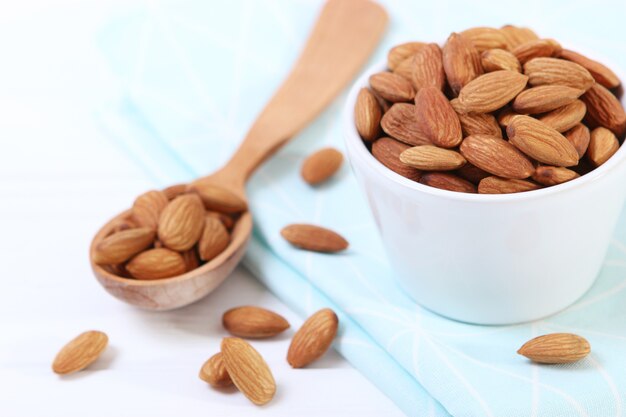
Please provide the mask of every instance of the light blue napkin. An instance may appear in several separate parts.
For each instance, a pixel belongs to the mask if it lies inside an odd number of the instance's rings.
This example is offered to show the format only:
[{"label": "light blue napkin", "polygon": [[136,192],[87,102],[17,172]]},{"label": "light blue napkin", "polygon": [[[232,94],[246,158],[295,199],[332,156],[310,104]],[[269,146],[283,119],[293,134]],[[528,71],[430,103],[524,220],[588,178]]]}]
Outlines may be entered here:
[{"label": "light blue napkin", "polygon": [[[599,280],[583,299],[565,312],[532,324],[496,327],[473,326],[444,319],[419,307],[396,286],[366,202],[346,165],[332,181],[314,189],[304,184],[297,172],[304,156],[327,144],[343,149],[339,117],[344,95],[255,175],[248,189],[257,228],[244,264],[273,292],[303,317],[326,305],[336,310],[342,323],[335,348],[411,416],[622,416],[626,399],[626,214],[622,217]],[[118,101],[98,110],[98,119],[113,140],[153,177],[157,187],[194,178],[217,169],[234,150],[255,117],[289,69],[312,24],[320,2],[258,1],[205,2],[193,0],[184,2],[155,2],[118,17],[101,33],[100,44],[125,93]],[[603,14],[603,24],[593,28],[582,24],[593,20],[595,11],[577,10],[575,2],[564,12],[554,5],[538,14],[539,3],[517,4],[496,12],[485,3],[388,1],[393,29],[372,61],[383,58],[386,48],[403,39],[442,40],[452,30],[479,24],[499,26],[514,19],[537,28],[547,30],[546,36],[575,33],[581,42],[610,36],[611,24],[621,24],[612,14]],[[514,352],[527,340],[542,333],[569,331],[585,336],[592,344],[592,355],[577,364],[557,366],[536,366]],[[350,250],[338,255],[323,255],[293,249],[280,238],[279,229],[292,222],[313,222],[337,230],[351,242]],[[605,52],[625,64],[624,45],[602,43]],[[543,20],[558,10],[561,21],[572,22],[572,27]]]}]

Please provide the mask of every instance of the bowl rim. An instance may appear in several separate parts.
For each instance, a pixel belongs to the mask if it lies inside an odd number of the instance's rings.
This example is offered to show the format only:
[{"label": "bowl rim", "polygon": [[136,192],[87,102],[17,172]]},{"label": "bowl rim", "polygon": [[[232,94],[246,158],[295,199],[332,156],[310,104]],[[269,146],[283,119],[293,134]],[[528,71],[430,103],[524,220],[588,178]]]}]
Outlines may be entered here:
[{"label": "bowl rim", "polygon": [[[450,191],[428,186],[404,177],[388,168],[378,161],[367,148],[357,131],[354,122],[354,109],[357,95],[361,88],[368,85],[367,81],[370,75],[387,69],[386,60],[383,59],[368,67],[357,79],[351,87],[344,105],[342,119],[344,140],[349,156],[357,157],[364,162],[367,167],[375,171],[384,178],[401,186],[433,197],[464,202],[479,203],[499,203],[530,200],[576,190],[585,187],[614,172],[626,162],[626,141],[624,141],[616,153],[599,167],[573,180],[560,184],[526,192],[502,194],[479,194]],[[611,65],[611,69],[616,72],[620,80],[624,80],[623,73],[615,70],[616,66]],[[626,94],[619,100],[623,106],[626,102]],[[601,59],[600,62],[610,62],[609,60]]]}]

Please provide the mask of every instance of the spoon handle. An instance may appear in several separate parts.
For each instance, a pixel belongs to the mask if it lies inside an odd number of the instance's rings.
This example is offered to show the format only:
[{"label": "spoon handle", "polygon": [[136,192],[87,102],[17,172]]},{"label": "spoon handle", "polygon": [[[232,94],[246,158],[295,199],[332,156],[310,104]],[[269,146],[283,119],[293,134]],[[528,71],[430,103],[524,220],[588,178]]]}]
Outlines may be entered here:
[{"label": "spoon handle", "polygon": [[273,154],[292,137],[313,120],[352,79],[365,62],[381,38],[388,20],[387,15],[382,7],[368,0],[329,0],[325,5],[309,37],[305,47],[289,75],[263,110],[247,134],[245,139],[231,159],[218,173],[221,181],[237,186],[242,186],[260,164]]}]

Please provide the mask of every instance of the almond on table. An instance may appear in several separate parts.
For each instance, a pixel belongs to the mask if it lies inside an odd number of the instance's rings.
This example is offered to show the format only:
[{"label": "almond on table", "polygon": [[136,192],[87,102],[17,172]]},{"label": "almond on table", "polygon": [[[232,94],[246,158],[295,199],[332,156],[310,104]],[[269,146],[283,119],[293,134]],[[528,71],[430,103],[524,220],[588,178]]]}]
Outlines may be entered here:
[{"label": "almond on table", "polygon": [[537,337],[527,342],[519,349],[517,353],[524,356],[537,363],[552,364],[557,364],[574,362],[582,359],[588,355],[591,349],[588,341],[584,338],[575,334],[565,333],[554,333]]},{"label": "almond on table", "polygon": [[266,338],[275,336],[283,332],[290,327],[288,321],[280,315],[264,308],[252,306],[241,306],[229,310],[224,313],[222,319],[223,326],[227,331],[235,336],[246,338]]},{"label": "almond on table", "polygon": [[294,368],[301,368],[313,362],[321,357],[330,347],[336,335],[338,327],[338,319],[335,313],[329,307],[316,312],[306,320],[294,336],[289,347],[287,358],[288,363]]},{"label": "almond on table", "polygon": [[301,249],[318,252],[329,253],[338,252],[346,249],[349,245],[348,241],[337,233],[329,229],[314,225],[306,224],[293,224],[282,228],[281,234],[289,243]]},{"label": "almond on table", "polygon": [[62,348],[56,356],[52,365],[53,372],[61,375],[74,373],[87,367],[97,360],[105,349],[108,343],[108,336],[102,332],[93,330],[82,333],[72,340]]}]

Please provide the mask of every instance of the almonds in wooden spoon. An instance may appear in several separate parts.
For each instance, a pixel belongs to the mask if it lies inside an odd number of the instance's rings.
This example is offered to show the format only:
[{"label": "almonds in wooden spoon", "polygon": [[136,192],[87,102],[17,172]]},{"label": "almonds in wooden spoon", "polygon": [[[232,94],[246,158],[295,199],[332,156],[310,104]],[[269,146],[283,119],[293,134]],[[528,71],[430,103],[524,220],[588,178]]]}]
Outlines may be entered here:
[{"label": "almonds in wooden spoon", "polygon": [[55,373],[64,375],[79,371],[87,367],[97,360],[108,344],[108,338],[105,333],[93,330],[82,333],[63,347],[56,356],[51,367]]}]

